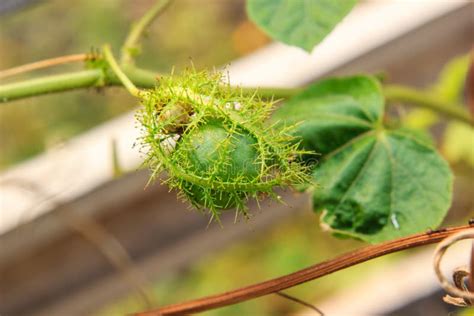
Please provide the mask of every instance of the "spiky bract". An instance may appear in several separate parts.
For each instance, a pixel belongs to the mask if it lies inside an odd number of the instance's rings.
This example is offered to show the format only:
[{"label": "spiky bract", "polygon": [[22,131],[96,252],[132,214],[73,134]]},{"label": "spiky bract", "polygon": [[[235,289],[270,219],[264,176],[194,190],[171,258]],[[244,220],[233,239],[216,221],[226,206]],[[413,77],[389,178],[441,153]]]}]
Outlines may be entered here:
[{"label": "spiky bract", "polygon": [[167,185],[176,189],[198,209],[208,209],[217,220],[221,210],[235,207],[241,213],[246,214],[245,201],[250,198],[260,198],[265,195],[275,196],[272,188],[309,182],[306,168],[297,161],[301,152],[287,129],[278,130],[264,123],[273,108],[273,102],[260,99],[257,95],[249,96],[223,82],[221,73],[214,73],[189,71],[180,76],[173,76],[160,79],[159,85],[156,89],[144,92],[141,96],[143,107],[138,113],[137,118],[144,130],[142,140],[148,156],[147,162],[151,167],[155,176],[162,171],[168,172]]}]

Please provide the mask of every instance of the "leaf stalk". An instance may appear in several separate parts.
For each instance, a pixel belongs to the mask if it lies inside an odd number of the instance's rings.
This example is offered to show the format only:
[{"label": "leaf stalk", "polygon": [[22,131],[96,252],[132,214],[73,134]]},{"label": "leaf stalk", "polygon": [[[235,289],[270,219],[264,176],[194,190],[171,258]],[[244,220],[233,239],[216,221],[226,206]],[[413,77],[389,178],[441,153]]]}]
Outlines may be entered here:
[{"label": "leaf stalk", "polygon": [[388,85],[383,88],[383,91],[387,102],[399,102],[405,104],[429,109],[448,117],[468,124],[474,127],[474,119],[464,107],[462,104],[458,104],[446,102],[439,97],[430,93],[425,92],[408,87],[399,85]]}]

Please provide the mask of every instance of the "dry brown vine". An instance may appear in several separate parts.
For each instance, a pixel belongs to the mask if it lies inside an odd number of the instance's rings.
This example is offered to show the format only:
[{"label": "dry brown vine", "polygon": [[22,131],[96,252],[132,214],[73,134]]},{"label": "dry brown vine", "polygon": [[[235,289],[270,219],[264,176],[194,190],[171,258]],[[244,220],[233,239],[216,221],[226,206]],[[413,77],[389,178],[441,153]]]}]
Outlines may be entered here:
[{"label": "dry brown vine", "polygon": [[91,56],[90,54],[81,53],[79,54],[75,54],[62,56],[34,62],[16,67],[15,67],[0,71],[0,79],[36,70],[50,67],[67,63],[84,61],[88,60]]},{"label": "dry brown vine", "polygon": [[283,276],[227,292],[181,303],[166,306],[153,310],[143,312],[139,312],[134,315],[139,316],[176,315],[181,315],[201,312],[243,302],[251,299],[278,292],[352,266],[379,257],[396,252],[420,246],[436,243],[451,235],[473,227],[474,223],[470,223],[470,225],[460,226],[435,230],[430,230],[424,233],[417,234],[401,238],[376,245],[369,246],[345,254],[333,259],[319,263],[299,271]]}]

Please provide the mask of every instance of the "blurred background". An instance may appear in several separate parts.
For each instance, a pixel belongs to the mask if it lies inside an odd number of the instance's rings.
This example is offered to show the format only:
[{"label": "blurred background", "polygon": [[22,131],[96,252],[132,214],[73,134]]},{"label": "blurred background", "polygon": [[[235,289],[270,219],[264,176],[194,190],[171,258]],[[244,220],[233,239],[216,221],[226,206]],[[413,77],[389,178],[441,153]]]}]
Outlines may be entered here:
[{"label": "blurred background", "polygon": [[[284,191],[288,205],[265,202],[261,210],[252,205],[253,219],[233,223],[234,214],[226,214],[222,227],[189,209],[188,205],[177,200],[175,193],[157,183],[143,190],[150,172],[140,167],[138,151],[129,139],[124,143],[117,133],[133,123],[133,111],[138,104],[122,88],[104,88],[50,95],[1,104],[0,111],[0,241],[0,315],[120,315],[215,293],[285,274],[363,246],[362,242],[334,238],[320,229],[317,216],[310,211],[309,196]],[[291,78],[291,85],[302,85],[321,77],[362,72],[383,73],[389,82],[413,85],[430,90],[446,100],[463,102],[466,77],[474,35],[474,4],[469,1],[425,1],[422,17],[414,23],[413,12],[421,12],[419,1],[363,1],[336,32],[310,55],[296,49],[273,43],[246,17],[244,0],[175,0],[150,28],[143,41],[143,53],[136,61],[141,67],[161,72],[178,71],[193,63],[196,68],[227,67],[232,77],[244,84],[287,85],[284,78]],[[106,41],[118,49],[126,36],[129,26],[153,4],[153,0],[69,0],[0,0],[0,70],[51,57],[93,51]],[[341,301],[350,306],[349,298],[357,300],[360,311],[397,315],[445,315],[450,312],[469,314],[468,310],[457,310],[441,301],[442,293],[432,279],[430,260],[430,247],[383,257],[294,288],[287,292],[328,311],[339,311]],[[474,136],[472,128],[459,123],[447,122],[428,110],[413,110],[397,105],[391,109],[395,118],[410,126],[428,130],[435,136],[438,146],[456,173],[454,201],[444,225],[464,224],[474,213]],[[312,314],[309,310],[282,297],[269,296],[206,313],[210,315],[265,315]],[[336,43],[349,43],[354,29],[368,19],[378,26],[392,21],[394,26],[383,38],[361,34],[357,49],[347,48],[347,52],[328,54]],[[415,275],[425,274],[426,287],[408,295],[410,283],[395,285],[402,266]],[[44,75],[82,69],[75,63],[0,80],[1,84]],[[372,285],[382,283],[399,293],[398,301],[385,296]],[[89,172],[99,176],[80,181],[81,190],[74,190],[76,181]],[[392,12],[389,20],[377,20],[377,10]],[[105,153],[95,150],[97,139],[104,139]],[[357,297],[362,291],[381,297]],[[83,158],[92,155],[97,162]]]}]

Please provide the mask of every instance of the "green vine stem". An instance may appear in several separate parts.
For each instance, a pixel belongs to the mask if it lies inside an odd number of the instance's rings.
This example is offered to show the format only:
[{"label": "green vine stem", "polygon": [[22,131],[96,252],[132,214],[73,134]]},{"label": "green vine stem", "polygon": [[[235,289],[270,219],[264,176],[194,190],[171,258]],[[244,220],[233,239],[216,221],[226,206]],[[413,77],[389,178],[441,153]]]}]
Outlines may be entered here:
[{"label": "green vine stem", "polygon": [[454,104],[445,102],[438,97],[432,94],[407,87],[398,85],[386,85],[383,90],[385,97],[388,102],[400,102],[407,105],[411,105],[424,108],[427,108],[444,115],[444,116],[464,122],[472,126],[474,125],[474,119],[464,107],[460,104]]},{"label": "green vine stem", "polygon": [[121,64],[133,63],[133,56],[137,53],[138,49],[138,42],[141,36],[145,30],[153,21],[160,13],[162,13],[167,6],[170,2],[170,0],[158,0],[132,27],[126,39],[122,48]]},{"label": "green vine stem", "polygon": [[[94,87],[116,86],[121,84],[120,79],[113,73],[109,72],[105,72],[100,69],[92,69],[75,72],[41,77],[24,81],[2,85],[0,85],[0,103],[36,96],[47,94]],[[445,116],[468,124],[474,127],[474,119],[464,108],[461,104],[455,104],[447,103],[442,101],[432,94],[407,87],[396,85],[386,85],[384,88],[384,94],[388,103],[400,102],[404,104],[430,109]],[[126,76],[136,86],[140,88],[152,88],[156,86],[158,75],[154,72],[136,67],[132,65],[123,65],[121,68]],[[285,99],[293,96],[304,90],[301,88],[285,89],[279,88],[243,88],[242,93],[254,94],[256,91],[261,97],[266,98]]]},{"label": "green vine stem", "polygon": [[[98,88],[108,86],[118,86],[122,85],[118,77],[111,73],[104,72],[102,69],[89,69],[81,71],[41,77],[3,85],[0,85],[0,103],[3,103],[25,98],[80,89],[91,88]],[[157,76],[152,72],[145,70],[136,68],[132,66],[123,66],[123,71],[128,78],[137,86],[141,88],[153,88],[156,84]]]},{"label": "green vine stem", "polygon": [[[40,77],[23,81],[0,85],[0,103],[8,102],[31,97],[80,89],[99,87],[116,86],[122,85],[119,79],[115,74],[103,72],[101,69],[91,69],[87,70],[73,72],[56,75],[52,75]],[[135,85],[140,88],[154,88],[157,84],[157,79],[161,76],[157,73],[130,65],[122,65],[121,68],[123,72],[130,80]],[[241,90],[246,94],[254,94],[257,90],[259,95],[266,98],[285,99],[299,93],[303,89],[267,88],[242,88]]]},{"label": "green vine stem", "polygon": [[4,103],[15,100],[41,95],[90,87],[98,87],[102,85],[103,79],[102,71],[98,69],[91,69],[82,71],[37,78],[13,83],[2,85],[0,87],[0,102]]}]

